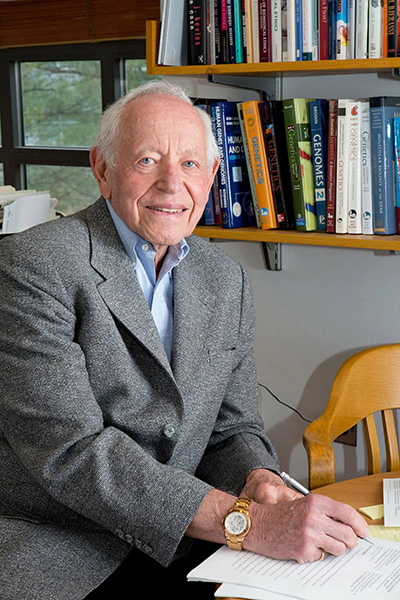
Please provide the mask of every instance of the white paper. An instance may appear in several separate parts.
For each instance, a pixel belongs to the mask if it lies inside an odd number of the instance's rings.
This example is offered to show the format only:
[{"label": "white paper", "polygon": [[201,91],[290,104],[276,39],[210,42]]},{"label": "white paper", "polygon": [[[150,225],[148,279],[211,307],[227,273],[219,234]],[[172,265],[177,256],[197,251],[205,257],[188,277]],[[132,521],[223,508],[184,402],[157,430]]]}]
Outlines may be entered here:
[{"label": "white paper", "polygon": [[49,216],[50,202],[50,196],[48,192],[32,195],[20,196],[12,203],[4,206],[3,222],[2,233],[14,233],[22,231],[40,223],[46,222]]},{"label": "white paper", "polygon": [[290,594],[284,594],[268,591],[253,587],[248,586],[223,583],[215,593],[215,597],[232,598],[244,598],[247,600],[276,600],[301,599],[298,595]]},{"label": "white paper", "polygon": [[356,548],[338,557],[327,555],[323,561],[300,564],[293,561],[280,561],[248,552],[236,552],[224,546],[195,569],[189,573],[188,580],[210,581],[243,585],[297,597],[303,600],[345,600],[349,599],[378,600],[400,598],[400,546],[397,542],[375,539],[373,544],[361,539]]},{"label": "white paper", "polygon": [[387,527],[393,527],[400,526],[400,478],[389,479],[383,479],[384,514],[384,525]]}]

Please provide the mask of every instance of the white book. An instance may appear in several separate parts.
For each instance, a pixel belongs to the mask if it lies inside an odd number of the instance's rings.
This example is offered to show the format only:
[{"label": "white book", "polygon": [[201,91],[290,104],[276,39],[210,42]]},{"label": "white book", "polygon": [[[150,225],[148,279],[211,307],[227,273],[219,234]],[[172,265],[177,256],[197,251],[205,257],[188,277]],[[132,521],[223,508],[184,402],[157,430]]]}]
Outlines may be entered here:
[{"label": "white book", "polygon": [[355,59],[361,59],[368,58],[368,0],[357,0],[356,9],[356,24],[355,33],[356,37],[355,44]]},{"label": "white book", "polygon": [[371,167],[371,152],[370,129],[370,112],[369,101],[361,101],[361,155],[362,209],[362,234],[373,235],[373,211],[372,190]]},{"label": "white book", "polygon": [[375,0],[369,0],[369,17],[368,40],[368,58],[379,58],[383,57],[383,5]]},{"label": "white book", "polygon": [[338,99],[338,106],[337,141],[337,170],[336,193],[336,214],[335,233],[347,234],[348,228],[347,218],[348,214],[348,146],[346,136],[346,127],[347,121],[346,119],[347,99]]},{"label": "white book", "polygon": [[287,40],[288,44],[287,53],[287,61],[296,61],[296,19],[295,0],[287,0]]},{"label": "white book", "polygon": [[215,15],[215,5],[214,0],[207,0],[207,56],[207,60],[208,64],[216,64],[216,38]]},{"label": "white book", "polygon": [[271,26],[272,56],[272,62],[282,62],[282,0],[272,0],[271,22]]},{"label": "white book", "polygon": [[159,64],[174,66],[188,65],[187,19],[186,16],[186,0],[164,0],[164,18],[161,27],[161,31],[163,38],[162,42],[160,33],[160,47],[162,54],[159,58]]},{"label": "white book", "polygon": [[161,23],[160,32],[159,44],[158,55],[158,64],[162,65],[164,62],[165,49],[166,27],[167,13],[169,12],[170,4],[170,0],[163,0],[160,5],[160,19]]},{"label": "white book", "polygon": [[318,14],[319,14],[318,9],[318,0],[312,0],[311,4],[312,16],[312,25],[311,23],[312,31],[312,40],[311,44],[312,50],[312,60],[319,60],[319,36],[318,29],[319,31]]},{"label": "white book", "polygon": [[361,102],[358,100],[348,100],[346,108],[346,143],[348,150],[348,183],[347,187],[348,203],[348,233],[358,234],[362,234],[362,213],[361,160]]},{"label": "white book", "polygon": [[247,63],[254,63],[253,50],[253,45],[252,22],[252,0],[245,0],[245,27],[246,45],[247,59]]},{"label": "white book", "polygon": [[[355,55],[356,19],[356,0],[348,0],[348,34],[349,38],[348,42],[347,59],[354,59]],[[364,4],[367,0],[363,0]]]},{"label": "white book", "polygon": [[252,29],[253,51],[253,63],[260,63],[259,33],[259,19],[258,4],[258,0],[251,0],[251,13]]},{"label": "white book", "polygon": [[303,60],[312,60],[312,0],[302,0],[302,17],[303,39]]}]

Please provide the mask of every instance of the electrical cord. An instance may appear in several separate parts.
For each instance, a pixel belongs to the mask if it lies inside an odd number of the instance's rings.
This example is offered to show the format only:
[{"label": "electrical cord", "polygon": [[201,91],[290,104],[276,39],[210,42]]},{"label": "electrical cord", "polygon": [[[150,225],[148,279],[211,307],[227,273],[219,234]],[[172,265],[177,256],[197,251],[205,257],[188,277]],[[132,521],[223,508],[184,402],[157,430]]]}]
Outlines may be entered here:
[{"label": "electrical cord", "polygon": [[286,403],[282,401],[265,385],[259,382],[258,381],[258,385],[268,391],[271,396],[275,399],[277,400],[277,402],[281,404],[295,412],[301,419],[308,423],[311,423],[312,421],[305,418],[298,410]]}]

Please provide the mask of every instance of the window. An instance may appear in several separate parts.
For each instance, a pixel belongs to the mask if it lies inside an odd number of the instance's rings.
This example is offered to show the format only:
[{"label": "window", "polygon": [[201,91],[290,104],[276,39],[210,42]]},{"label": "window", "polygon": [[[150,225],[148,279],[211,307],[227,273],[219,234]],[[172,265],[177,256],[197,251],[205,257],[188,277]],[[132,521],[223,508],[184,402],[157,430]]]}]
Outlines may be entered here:
[{"label": "window", "polygon": [[0,50],[0,114],[1,120],[0,143],[0,184],[12,185],[17,189],[49,190],[51,196],[58,199],[57,209],[65,214],[74,212],[94,202],[100,194],[89,165],[89,149],[95,138],[102,110],[129,90],[147,80],[145,64],[145,40],[128,41]]}]

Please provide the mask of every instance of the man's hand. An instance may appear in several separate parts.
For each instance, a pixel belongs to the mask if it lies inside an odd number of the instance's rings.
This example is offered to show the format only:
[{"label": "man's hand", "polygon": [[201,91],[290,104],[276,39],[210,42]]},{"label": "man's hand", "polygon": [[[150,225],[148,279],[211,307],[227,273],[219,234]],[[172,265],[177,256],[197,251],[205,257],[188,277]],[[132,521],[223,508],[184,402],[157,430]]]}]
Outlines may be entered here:
[{"label": "man's hand", "polygon": [[271,557],[281,559],[293,559],[300,563],[317,560],[322,556],[322,551],[335,555],[341,555],[347,550],[355,547],[359,537],[366,537],[368,533],[368,526],[362,517],[352,507],[317,494],[312,494],[290,502],[271,503],[262,505],[254,502],[250,505],[250,516],[252,520],[252,526],[243,544],[243,548]]},{"label": "man's hand", "polygon": [[261,504],[272,504],[280,502],[288,502],[302,497],[302,494],[287,487],[284,483],[280,476],[273,472],[265,469],[255,469],[248,475],[245,486],[239,496],[250,498]]}]

